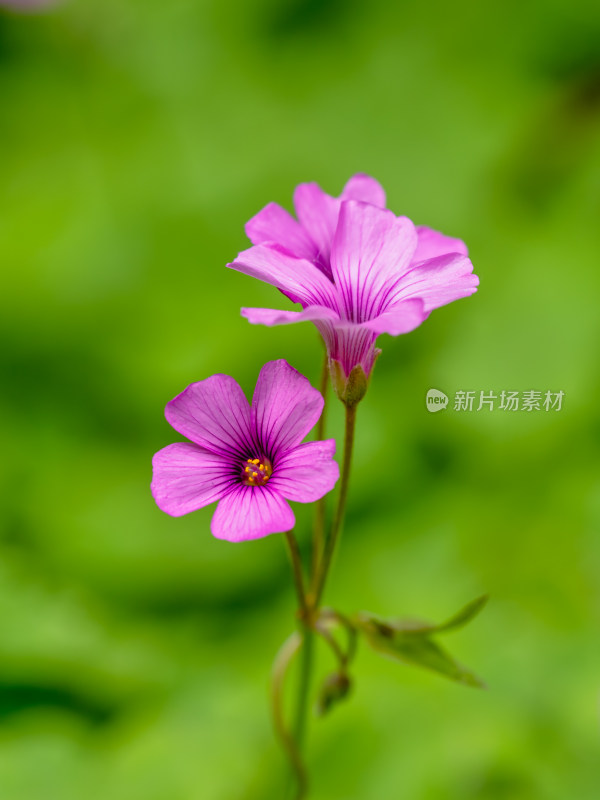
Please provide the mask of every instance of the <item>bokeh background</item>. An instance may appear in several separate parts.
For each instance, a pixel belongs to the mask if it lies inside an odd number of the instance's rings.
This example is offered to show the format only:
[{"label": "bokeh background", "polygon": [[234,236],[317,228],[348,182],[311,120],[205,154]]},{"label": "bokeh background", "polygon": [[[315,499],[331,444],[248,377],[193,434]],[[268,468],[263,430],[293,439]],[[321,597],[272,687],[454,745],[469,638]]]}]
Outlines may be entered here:
[{"label": "bokeh background", "polygon": [[[186,386],[217,371],[234,375],[249,393],[262,363],[283,356],[317,384],[321,346],[310,324],[271,330],[250,326],[237,314],[241,305],[286,305],[276,290],[224,268],[245,242],[243,223],[270,200],[290,206],[294,185],[312,179],[336,195],[351,174],[365,170],[385,184],[391,209],[467,241],[482,284],[478,295],[435,312],[417,332],[395,339],[385,337],[369,395],[360,408],[355,469],[346,531],[329,588],[329,601],[344,609],[442,619],[479,593],[490,592],[491,603],[478,620],[445,643],[488,682],[481,693],[359,650],[353,700],[311,726],[309,750],[315,800],[591,800],[600,797],[600,591],[599,368],[600,15],[596,3],[548,1],[493,3],[329,0],[188,1],[82,0],[27,13],[0,8],[0,174],[2,514],[0,549],[0,797],[4,800],[264,800],[284,797],[285,765],[272,735],[267,706],[268,673],[277,646],[293,627],[293,594],[281,536],[236,546],[210,537],[211,508],[177,520],[160,513],[149,494],[151,454],[177,437],[163,419],[163,405]],[[430,386],[446,391],[565,391],[561,412],[426,412],[424,397]],[[311,510],[296,505],[300,542],[309,545]],[[328,414],[330,435],[340,435],[342,410],[336,402]]]}]

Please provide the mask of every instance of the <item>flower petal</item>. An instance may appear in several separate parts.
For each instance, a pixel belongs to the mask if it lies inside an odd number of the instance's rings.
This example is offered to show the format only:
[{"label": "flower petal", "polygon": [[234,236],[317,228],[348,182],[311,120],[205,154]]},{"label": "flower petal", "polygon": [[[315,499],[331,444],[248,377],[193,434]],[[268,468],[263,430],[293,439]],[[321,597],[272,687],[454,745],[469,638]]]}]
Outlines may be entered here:
[{"label": "flower petal", "polygon": [[374,319],[364,323],[360,326],[377,334],[387,333],[394,336],[410,332],[420,325],[429,315],[425,310],[423,301],[420,299],[411,299],[399,303],[391,307],[386,311]]},{"label": "flower petal", "polygon": [[297,446],[314,426],[321,415],[324,403],[322,395],[312,387],[307,379],[282,359],[268,363],[262,368],[257,381],[252,402],[252,415],[254,426],[259,442],[265,451],[264,455],[272,459],[274,464],[278,455]]},{"label": "flower petal", "polygon": [[269,487],[278,491],[283,497],[296,502],[308,503],[316,501],[332,490],[339,477],[339,466],[333,459],[336,447],[335,439],[304,443],[284,455],[278,462],[275,470],[270,480]]},{"label": "flower petal", "polygon": [[344,201],[341,206],[340,214],[331,254],[331,263],[334,279],[340,291],[342,306],[348,319],[359,323],[374,317],[386,310],[388,290],[408,268],[417,244],[417,236],[413,223],[405,217],[396,217],[392,212],[355,201]]},{"label": "flower petal", "polygon": [[235,380],[228,375],[216,374],[204,380],[192,384],[166,405],[165,417],[173,428],[200,446],[214,453],[239,457],[250,455],[249,448],[252,442],[250,406],[242,390]]},{"label": "flower petal", "polygon": [[350,178],[346,184],[340,198],[342,200],[356,200],[371,204],[385,209],[386,203],[386,195],[384,190],[377,180],[363,173],[358,173]]},{"label": "flower petal", "polygon": [[207,451],[192,443],[175,443],[164,448],[153,456],[153,474],[151,489],[154,499],[161,510],[175,517],[194,511],[219,499],[228,492],[233,482],[231,459]]},{"label": "flower petal", "polygon": [[425,226],[416,226],[418,238],[417,248],[413,257],[413,262],[416,263],[442,255],[453,253],[459,253],[464,255],[468,255],[468,250],[466,244],[460,239],[447,236],[439,232]]},{"label": "flower petal", "polygon": [[338,310],[338,295],[335,287],[319,268],[307,260],[296,258],[277,245],[257,245],[240,253],[234,262],[227,266],[275,286],[290,295],[296,298],[304,305],[321,305]]},{"label": "flower petal", "polygon": [[299,258],[305,258],[310,261],[316,258],[318,249],[305,230],[286,210],[276,203],[269,203],[246,223],[245,230],[248,237],[254,245],[272,242],[279,244],[295,256]]},{"label": "flower petal", "polygon": [[294,205],[299,222],[306,229],[317,248],[319,262],[326,274],[331,277],[329,262],[332,242],[337,225],[340,201],[324,192],[316,183],[304,183],[296,187],[294,194]]},{"label": "flower petal", "polygon": [[240,485],[220,500],[211,522],[211,531],[216,538],[237,542],[261,538],[270,534],[291,530],[295,524],[295,517],[290,507],[284,498],[268,486],[255,487]]},{"label": "flower petal", "polygon": [[339,320],[339,315],[331,309],[321,306],[311,306],[301,312],[261,308],[241,308],[241,314],[252,324],[261,324],[269,326],[288,324],[305,321],[326,320]]},{"label": "flower petal", "polygon": [[332,278],[330,259],[332,244],[338,220],[342,200],[357,200],[385,207],[385,192],[376,180],[367,175],[360,173],[350,178],[339,198],[331,196],[323,191],[317,183],[305,183],[298,186],[294,193],[294,205],[298,219],[302,226],[309,234],[316,247],[317,254],[310,259],[316,261],[327,277]]},{"label": "flower petal", "polygon": [[468,257],[460,254],[449,253],[417,264],[398,282],[397,286],[392,294],[395,304],[400,300],[405,300],[409,298],[419,298],[423,300],[426,312],[458,299],[469,296],[475,292],[479,283],[478,277],[473,274],[473,265]]}]

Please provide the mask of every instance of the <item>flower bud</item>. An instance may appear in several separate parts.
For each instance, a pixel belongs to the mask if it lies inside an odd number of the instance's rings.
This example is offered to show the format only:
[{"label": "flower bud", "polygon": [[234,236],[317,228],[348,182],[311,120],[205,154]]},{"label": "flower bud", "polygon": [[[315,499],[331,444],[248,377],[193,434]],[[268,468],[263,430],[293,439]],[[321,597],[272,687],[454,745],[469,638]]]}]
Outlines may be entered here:
[{"label": "flower bud", "polygon": [[322,684],[317,702],[316,710],[319,715],[324,715],[338,702],[346,697],[351,689],[352,683],[350,677],[344,672],[335,672],[326,677]]}]

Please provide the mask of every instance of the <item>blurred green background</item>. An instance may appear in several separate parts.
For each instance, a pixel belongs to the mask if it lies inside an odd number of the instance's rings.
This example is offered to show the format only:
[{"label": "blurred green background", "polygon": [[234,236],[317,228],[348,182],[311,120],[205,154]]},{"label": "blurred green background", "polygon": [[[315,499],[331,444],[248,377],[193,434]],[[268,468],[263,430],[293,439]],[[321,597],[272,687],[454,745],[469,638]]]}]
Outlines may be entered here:
[{"label": "blurred green background", "polygon": [[[491,603],[476,623],[446,641],[449,648],[489,682],[488,692],[470,690],[359,650],[353,700],[311,726],[309,753],[315,800],[590,800],[600,797],[600,551],[599,408],[600,16],[596,2],[431,3],[342,0],[270,0],[217,2],[80,0],[30,15],[0,9],[0,177],[2,508],[0,551],[0,797],[4,800],[266,800],[283,797],[285,766],[271,731],[267,705],[268,676],[274,652],[293,626],[293,592],[281,536],[236,546],[210,537],[211,508],[174,520],[157,510],[149,493],[151,454],[177,437],[163,419],[163,405],[188,384],[216,372],[230,373],[250,392],[262,362],[283,356],[316,383],[322,351],[314,327],[252,328],[237,314],[240,305],[287,307],[277,291],[223,267],[246,243],[242,224],[271,199],[290,207],[294,185],[312,179],[336,195],[351,174],[365,170],[384,183],[392,210],[466,240],[482,284],[478,295],[440,310],[409,336],[380,339],[383,350],[369,394],[360,409],[355,468],[346,531],[327,595],[341,609],[443,618],[475,595],[490,591]],[[424,397],[430,386],[446,391],[565,391],[560,413],[426,413]],[[311,510],[296,505],[299,538],[309,544]],[[338,437],[343,409],[332,403],[328,427]]]}]

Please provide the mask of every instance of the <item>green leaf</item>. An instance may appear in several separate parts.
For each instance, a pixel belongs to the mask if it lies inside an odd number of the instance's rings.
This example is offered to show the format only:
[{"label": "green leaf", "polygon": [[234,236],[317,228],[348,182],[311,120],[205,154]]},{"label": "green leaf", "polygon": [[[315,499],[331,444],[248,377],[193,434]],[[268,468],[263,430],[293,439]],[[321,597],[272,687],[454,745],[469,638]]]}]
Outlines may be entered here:
[{"label": "green leaf", "polygon": [[439,626],[432,625],[415,620],[389,620],[363,612],[358,615],[357,626],[374,650],[388,657],[412,665],[432,670],[452,680],[467,686],[482,688],[486,685],[471,671],[457,661],[431,637],[433,633],[457,628],[465,624],[476,615],[483,606],[487,598],[479,598],[460,611],[446,622]]},{"label": "green leaf", "polygon": [[455,630],[465,625],[477,616],[486,604],[489,598],[489,595],[483,595],[467,604],[447,621],[435,627],[435,631],[438,633],[450,630]]},{"label": "green leaf", "polygon": [[443,623],[437,624],[415,618],[402,618],[386,619],[370,614],[366,615],[374,624],[375,620],[384,635],[386,631],[400,631],[417,634],[425,633],[429,634],[446,632],[458,629],[464,626],[478,615],[489,599],[489,595],[482,595],[467,604],[454,615]]}]

